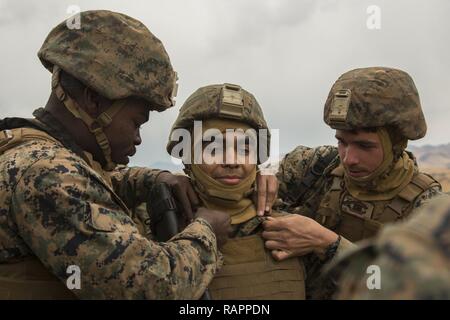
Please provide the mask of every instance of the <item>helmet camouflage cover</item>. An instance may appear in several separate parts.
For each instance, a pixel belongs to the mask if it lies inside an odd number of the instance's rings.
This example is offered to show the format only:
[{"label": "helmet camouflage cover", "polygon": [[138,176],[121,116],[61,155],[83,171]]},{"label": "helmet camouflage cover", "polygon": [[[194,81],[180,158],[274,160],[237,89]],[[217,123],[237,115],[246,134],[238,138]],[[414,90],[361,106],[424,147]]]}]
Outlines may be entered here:
[{"label": "helmet camouflage cover", "polygon": [[372,67],[352,70],[341,75],[331,88],[324,109],[324,121],[330,126],[335,129],[349,130],[353,129],[377,127],[391,127],[407,139],[414,140],[420,139],[425,135],[427,127],[421,107],[419,96],[413,80],[406,72],[396,69],[380,67]]},{"label": "helmet camouflage cover", "polygon": [[173,105],[173,96],[176,89],[176,74],[173,69],[168,55],[161,41],[152,34],[142,23],[124,14],[103,10],[80,12],[80,29],[68,28],[66,21],[62,22],[50,32],[38,53],[38,56],[43,64],[52,73],[54,64],[100,94],[111,100],[123,99],[131,96],[141,98],[148,101],[151,109],[159,111],[163,111]]},{"label": "helmet camouflage cover", "polygon": [[[234,84],[223,84],[219,85],[211,85],[199,88],[188,98],[180,109],[178,116],[173,125],[170,132],[169,139],[174,131],[181,128],[189,130],[193,127],[195,121],[197,121],[217,118],[237,120],[247,124],[256,130],[263,129],[267,129],[267,141],[265,142],[268,150],[270,145],[270,133],[261,108],[254,96],[249,92]],[[178,142],[169,140],[167,146],[167,150],[170,154],[174,145]],[[260,140],[259,143],[264,143]]]}]

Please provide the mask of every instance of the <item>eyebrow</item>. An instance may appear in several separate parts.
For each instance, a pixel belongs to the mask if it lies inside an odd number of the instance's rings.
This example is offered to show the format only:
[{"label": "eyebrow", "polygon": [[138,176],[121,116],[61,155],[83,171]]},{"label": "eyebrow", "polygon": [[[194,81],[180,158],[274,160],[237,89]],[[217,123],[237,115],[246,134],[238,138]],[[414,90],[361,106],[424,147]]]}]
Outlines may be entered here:
[{"label": "eyebrow", "polygon": [[[351,142],[355,143],[364,144],[377,145],[377,142],[375,141],[364,139],[360,140],[355,140]],[[336,139],[341,140],[346,140],[343,137],[337,134],[335,136]]]},{"label": "eyebrow", "polygon": [[353,142],[363,144],[377,145],[377,142],[369,140],[357,140]]}]

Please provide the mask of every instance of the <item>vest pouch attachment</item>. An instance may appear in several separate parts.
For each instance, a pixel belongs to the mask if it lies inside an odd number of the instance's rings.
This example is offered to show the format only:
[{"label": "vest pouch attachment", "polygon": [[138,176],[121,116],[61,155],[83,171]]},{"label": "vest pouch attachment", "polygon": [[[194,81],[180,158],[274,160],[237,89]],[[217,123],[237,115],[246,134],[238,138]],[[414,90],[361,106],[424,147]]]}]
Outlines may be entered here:
[{"label": "vest pouch attachment", "polygon": [[303,265],[298,258],[292,258],[284,261],[276,262],[271,256],[270,252],[264,248],[264,242],[259,234],[245,237],[230,239],[221,250],[224,255],[224,264],[222,268],[212,281],[209,287],[210,292],[214,300],[230,299],[235,300],[260,299],[283,300],[296,299],[301,300],[305,299],[305,273]]}]

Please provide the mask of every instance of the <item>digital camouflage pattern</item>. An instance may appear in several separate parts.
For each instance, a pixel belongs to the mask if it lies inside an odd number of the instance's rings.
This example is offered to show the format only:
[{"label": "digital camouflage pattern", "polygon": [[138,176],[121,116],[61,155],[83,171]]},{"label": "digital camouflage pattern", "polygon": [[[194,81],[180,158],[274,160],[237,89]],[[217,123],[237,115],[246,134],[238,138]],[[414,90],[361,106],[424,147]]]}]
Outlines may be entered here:
[{"label": "digital camouflage pattern", "polygon": [[94,299],[198,299],[220,266],[221,260],[218,255],[215,236],[209,224],[204,219],[197,219],[167,243],[155,243],[140,233],[135,221],[143,218],[133,216],[128,207],[133,207],[145,200],[159,170],[140,168],[123,168],[110,174],[102,170],[99,164],[92,160],[92,156],[78,149],[73,140],[60,124],[46,110],[40,109],[35,112],[37,120],[29,120],[14,118],[2,119],[0,126],[0,166],[0,265],[19,262],[30,257],[36,257],[57,277],[64,283],[68,276],[65,269],[70,265],[78,265],[81,270],[81,290],[73,290],[79,298]]},{"label": "digital camouflage pattern", "polygon": [[124,14],[103,10],[80,12],[80,29],[69,29],[64,20],[50,32],[38,53],[42,63],[49,71],[53,73],[53,66],[57,65],[63,70],[105,97],[111,100],[121,99],[133,96],[145,99],[153,110],[162,111],[173,105],[172,96],[176,86],[176,75],[173,69],[168,55],[161,41],[157,38],[140,22]]},{"label": "digital camouflage pattern", "polygon": [[[254,95],[238,86],[231,84],[223,84],[221,85],[210,85],[200,88],[191,94],[180,109],[178,116],[171,129],[167,146],[168,153],[171,154],[172,148],[176,145],[177,141],[170,141],[173,132],[177,129],[183,128],[189,130],[193,127],[195,121],[218,118],[231,119],[246,123],[256,130],[269,128],[265,120],[263,112]],[[231,93],[233,100],[231,103],[224,102],[224,89]],[[267,141],[269,145],[270,137],[270,132],[268,132]]]},{"label": "digital camouflage pattern", "polygon": [[[450,197],[444,196],[432,200],[411,216],[408,221],[388,226],[382,231],[376,239],[341,257],[333,267],[332,272],[341,275],[338,282],[339,288],[336,298],[343,299],[450,299]],[[365,272],[370,265],[377,265],[380,269],[380,289],[368,290],[367,283],[369,275]]]},{"label": "digital camouflage pattern", "polygon": [[[330,146],[322,146],[315,148],[311,148],[304,146],[298,146],[284,157],[280,163],[279,170],[277,176],[279,183],[279,198],[276,204],[277,209],[283,210],[293,213],[304,215],[317,220],[318,211],[322,202],[330,193],[333,181],[332,171],[340,165],[340,159],[336,147]],[[305,262],[307,273],[307,293],[310,298],[320,299],[329,298],[334,289],[334,285],[325,284],[319,277],[322,271],[323,266],[331,260],[334,256],[342,253],[353,247],[352,243],[343,236],[338,246],[329,256],[329,260],[322,260],[314,255],[310,255],[305,258]],[[412,203],[408,205],[407,210],[403,213],[405,218],[414,208],[420,207],[427,200],[442,194],[440,185],[437,184],[430,187],[416,197]],[[305,186],[306,176],[311,177],[311,171],[314,171],[318,163],[322,163],[324,172],[320,172],[312,179],[313,183],[308,187]],[[336,212],[340,212],[340,208],[336,208]],[[419,173],[417,166],[415,174]]]},{"label": "digital camouflage pattern", "polygon": [[[349,71],[340,76],[331,89],[324,107],[324,121],[334,129],[348,130],[362,128],[391,126],[400,134],[407,139],[414,140],[422,138],[425,134],[427,129],[425,119],[421,107],[419,96],[412,78],[404,71],[390,68],[378,67],[356,69]],[[350,90],[348,99],[342,90]],[[349,101],[348,110],[346,105]]]}]

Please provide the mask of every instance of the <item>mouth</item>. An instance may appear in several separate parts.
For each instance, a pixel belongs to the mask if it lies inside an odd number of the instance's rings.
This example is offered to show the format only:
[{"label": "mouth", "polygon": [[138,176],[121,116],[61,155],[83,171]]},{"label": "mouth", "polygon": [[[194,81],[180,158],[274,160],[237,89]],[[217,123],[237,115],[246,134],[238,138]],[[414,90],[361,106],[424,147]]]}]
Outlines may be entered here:
[{"label": "mouth", "polygon": [[229,185],[235,185],[240,183],[242,179],[241,177],[237,176],[222,176],[215,179],[217,180],[224,184]]},{"label": "mouth", "polygon": [[347,170],[348,175],[352,177],[363,177],[368,175],[368,172],[364,170]]},{"label": "mouth", "polygon": [[127,156],[130,157],[134,156],[136,153],[136,148],[133,148],[131,152],[130,153],[129,152]]}]

